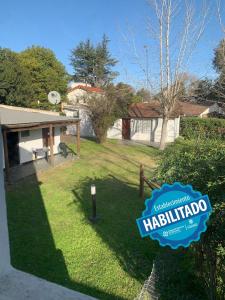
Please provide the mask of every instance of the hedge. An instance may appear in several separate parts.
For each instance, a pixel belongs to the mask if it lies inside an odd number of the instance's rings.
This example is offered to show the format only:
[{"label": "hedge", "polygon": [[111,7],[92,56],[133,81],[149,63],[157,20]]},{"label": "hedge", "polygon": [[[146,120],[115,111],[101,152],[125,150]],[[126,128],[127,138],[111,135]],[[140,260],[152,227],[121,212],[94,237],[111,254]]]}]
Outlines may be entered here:
[{"label": "hedge", "polygon": [[198,138],[202,139],[206,138],[213,139],[225,139],[225,119],[213,118],[202,118],[185,117],[181,118],[180,129],[180,135],[187,139],[194,139]]}]

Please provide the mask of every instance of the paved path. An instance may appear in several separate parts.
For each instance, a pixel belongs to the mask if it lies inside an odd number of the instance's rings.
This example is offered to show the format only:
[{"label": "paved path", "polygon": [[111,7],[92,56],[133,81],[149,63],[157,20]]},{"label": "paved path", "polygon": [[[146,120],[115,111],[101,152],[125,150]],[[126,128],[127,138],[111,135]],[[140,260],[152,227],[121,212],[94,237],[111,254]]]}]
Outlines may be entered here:
[{"label": "paved path", "polygon": [[143,145],[156,148],[159,148],[159,144],[161,143],[152,142],[144,141],[126,140],[117,140],[121,143],[127,145]]},{"label": "paved path", "polygon": [[32,275],[13,269],[0,277],[0,300],[62,300],[94,300],[95,298],[90,297],[86,295],[76,292],[58,285],[36,277]]}]

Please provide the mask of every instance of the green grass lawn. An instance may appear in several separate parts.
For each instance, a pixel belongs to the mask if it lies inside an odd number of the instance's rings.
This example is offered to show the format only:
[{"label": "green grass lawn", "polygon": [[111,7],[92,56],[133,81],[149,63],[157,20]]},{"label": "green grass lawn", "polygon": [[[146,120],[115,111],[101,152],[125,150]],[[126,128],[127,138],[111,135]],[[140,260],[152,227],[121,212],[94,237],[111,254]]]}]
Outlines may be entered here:
[{"label": "green grass lawn", "polygon": [[[153,260],[158,249],[158,245],[149,239],[141,239],[135,221],[140,216],[145,202],[138,197],[138,187],[139,164],[143,163],[149,177],[156,164],[159,155],[157,150],[146,146],[130,146],[119,144],[115,141],[109,141],[103,145],[99,145],[92,141],[86,141],[81,142],[81,158],[77,160],[46,171],[37,176],[30,177],[9,188],[7,195],[8,218],[12,259],[12,263],[14,267],[81,292],[94,296],[100,299],[133,299],[139,292],[144,281],[150,274]],[[98,223],[94,225],[90,223],[88,218],[91,212],[90,187],[93,182],[97,186],[97,206],[100,219]],[[148,190],[146,195],[150,195]]]}]

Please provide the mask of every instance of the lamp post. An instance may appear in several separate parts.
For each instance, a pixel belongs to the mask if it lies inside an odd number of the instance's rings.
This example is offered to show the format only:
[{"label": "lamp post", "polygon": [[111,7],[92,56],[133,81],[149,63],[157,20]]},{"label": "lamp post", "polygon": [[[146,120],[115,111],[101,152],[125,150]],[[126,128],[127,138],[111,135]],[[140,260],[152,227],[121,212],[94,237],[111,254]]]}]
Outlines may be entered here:
[{"label": "lamp post", "polygon": [[91,189],[92,205],[92,216],[90,217],[90,221],[94,223],[98,220],[96,208],[96,187],[95,185],[91,185]]},{"label": "lamp post", "polygon": [[149,83],[149,63],[148,50],[148,46],[146,45],[144,45],[144,48],[146,52],[146,88],[148,91]]}]

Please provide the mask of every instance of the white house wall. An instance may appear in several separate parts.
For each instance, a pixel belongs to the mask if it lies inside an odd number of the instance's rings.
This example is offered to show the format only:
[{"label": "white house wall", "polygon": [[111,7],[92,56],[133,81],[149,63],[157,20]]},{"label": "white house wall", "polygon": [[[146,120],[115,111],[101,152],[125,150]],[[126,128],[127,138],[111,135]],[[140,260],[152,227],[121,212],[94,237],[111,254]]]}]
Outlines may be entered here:
[{"label": "white house wall", "polygon": [[[131,140],[142,141],[152,142],[159,143],[161,138],[162,122],[162,118],[154,118],[150,119],[132,119],[131,122]],[[166,142],[173,142],[179,135],[179,118],[175,118],[177,119],[169,119],[167,127],[167,138]],[[143,132],[139,129],[143,126],[144,122],[149,125],[145,127],[147,132]]]},{"label": "white house wall", "polygon": [[[95,137],[95,134],[93,129],[91,120],[88,114],[87,108],[76,107],[78,111],[79,109],[80,126],[80,136],[83,137]],[[108,130],[107,135],[108,138],[117,139],[122,139],[122,119],[118,119],[110,129]],[[67,126],[67,134],[76,135],[76,126],[74,125],[71,125]],[[72,110],[65,108],[64,111],[67,117],[73,117],[74,115],[74,110]]]},{"label": "white house wall", "polygon": [[3,171],[4,165],[3,166],[4,160],[3,142],[2,135],[2,130],[0,133],[0,276],[9,271],[11,267],[10,264],[10,254],[9,239],[8,232],[6,206],[5,196],[4,179],[4,175]]},{"label": "white house wall", "polygon": [[175,139],[179,137],[180,131],[180,117],[179,117],[175,119]]},{"label": "white house wall", "polygon": [[[79,108],[79,117],[81,121],[80,122],[80,136],[83,137],[94,137],[95,135],[92,127],[92,123],[88,114],[87,109],[83,108]],[[76,133],[76,125],[71,125],[67,126],[67,134],[75,135]],[[66,116],[71,117],[73,117],[74,110],[65,109],[64,111],[65,111]]]},{"label": "white house wall", "polygon": [[116,139],[122,139],[122,119],[118,119],[114,124],[107,132],[107,138]]},{"label": "white house wall", "polygon": [[69,101],[70,102],[74,104],[79,103],[83,103],[83,99],[87,96],[87,92],[82,89],[76,89],[72,91],[67,94],[67,97]]},{"label": "white house wall", "polygon": [[[21,132],[19,132],[19,147],[20,163],[23,163],[31,161],[35,159],[32,149],[37,148],[43,148],[43,146],[42,129],[39,129],[35,130],[30,130],[30,135],[27,137],[23,137],[21,136]],[[54,132],[54,144],[53,149],[55,154],[59,152],[59,148],[58,148],[60,141],[60,127],[55,127]],[[39,159],[43,156],[38,156]]]},{"label": "white house wall", "polygon": [[214,104],[210,106],[202,113],[200,115],[201,118],[208,117],[206,116],[210,113],[216,112],[217,113],[224,114],[224,113],[221,107],[216,103],[214,103]]},{"label": "white house wall", "polygon": [[[156,142],[157,142],[157,137],[159,129],[160,124],[160,120],[157,118],[155,119],[150,119],[146,120],[138,119],[131,119],[130,126],[131,130],[130,134],[131,140],[142,141],[146,141],[151,142],[149,141]],[[148,132],[142,132],[142,130],[141,129],[144,123],[145,122],[148,124],[147,129]],[[152,130],[151,127],[151,125],[152,126]],[[151,124],[152,121],[152,125]]]},{"label": "white house wall", "polygon": [[[130,124],[130,139],[137,141],[143,141],[159,143],[161,138],[162,122],[162,118],[153,118],[149,119],[131,119]],[[180,118],[176,118],[168,120],[168,124],[167,131],[168,131],[167,138],[167,142],[173,142],[179,135]],[[118,119],[110,129],[108,130],[107,135],[108,138],[118,139],[122,139],[122,119]]]}]

